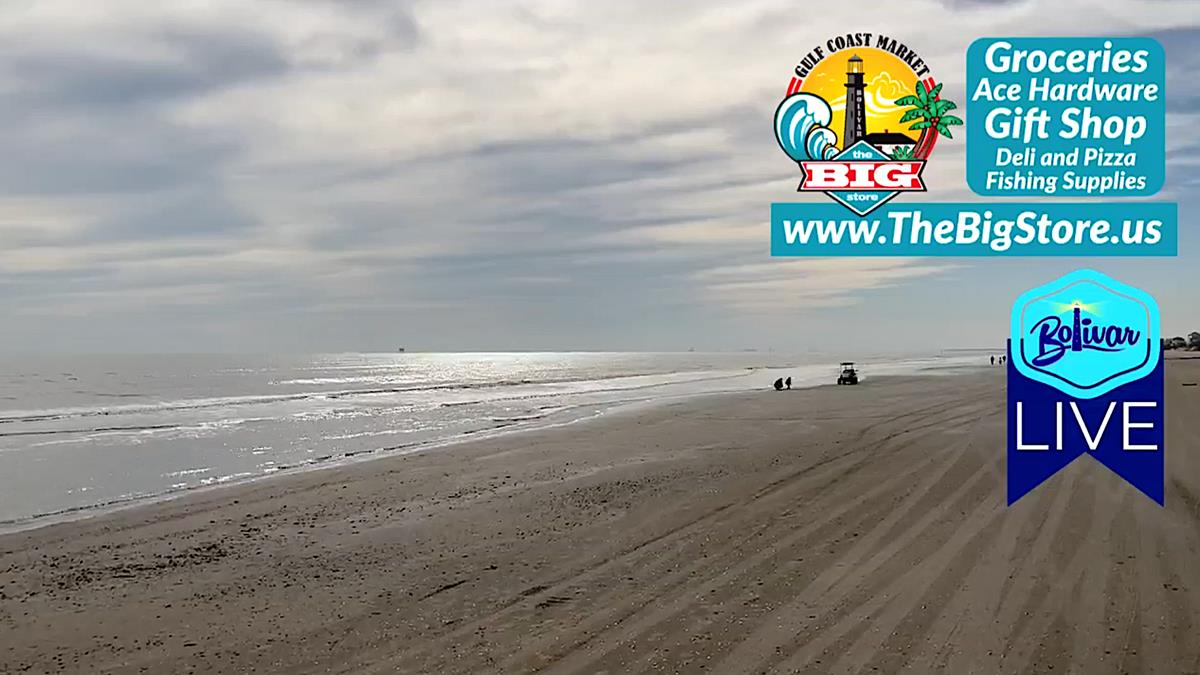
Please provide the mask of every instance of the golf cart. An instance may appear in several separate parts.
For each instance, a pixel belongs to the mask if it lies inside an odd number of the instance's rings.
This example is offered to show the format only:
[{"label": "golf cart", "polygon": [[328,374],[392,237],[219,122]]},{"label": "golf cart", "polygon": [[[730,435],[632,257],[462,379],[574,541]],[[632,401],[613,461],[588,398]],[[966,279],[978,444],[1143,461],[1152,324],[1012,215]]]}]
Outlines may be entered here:
[{"label": "golf cart", "polygon": [[856,385],[858,382],[858,375],[853,362],[843,362],[840,364],[841,370],[837,382],[838,385]]}]

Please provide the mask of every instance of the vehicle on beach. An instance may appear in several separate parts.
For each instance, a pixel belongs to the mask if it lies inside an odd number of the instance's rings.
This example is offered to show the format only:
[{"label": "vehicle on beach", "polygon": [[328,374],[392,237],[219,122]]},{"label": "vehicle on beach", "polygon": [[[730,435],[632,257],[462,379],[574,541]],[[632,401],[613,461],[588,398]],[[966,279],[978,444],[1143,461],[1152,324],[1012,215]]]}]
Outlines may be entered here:
[{"label": "vehicle on beach", "polygon": [[837,382],[838,385],[856,385],[859,379],[857,371],[853,362],[842,362],[840,365],[841,370]]}]

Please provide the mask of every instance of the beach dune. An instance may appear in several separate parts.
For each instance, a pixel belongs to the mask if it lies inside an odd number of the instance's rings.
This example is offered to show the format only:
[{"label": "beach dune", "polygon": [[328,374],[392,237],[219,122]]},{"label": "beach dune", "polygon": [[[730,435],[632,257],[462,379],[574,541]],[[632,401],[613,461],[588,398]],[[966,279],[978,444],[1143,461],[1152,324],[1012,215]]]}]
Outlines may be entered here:
[{"label": "beach dune", "polygon": [[1200,673],[1200,386],[1200,359],[1167,366],[1167,505],[1163,509],[1085,457],[1009,508],[1004,499],[1004,391],[1002,370],[951,376],[876,378],[858,386],[700,397],[554,428],[187,495],[179,499],[0,537],[0,672],[512,672],[927,673]]}]

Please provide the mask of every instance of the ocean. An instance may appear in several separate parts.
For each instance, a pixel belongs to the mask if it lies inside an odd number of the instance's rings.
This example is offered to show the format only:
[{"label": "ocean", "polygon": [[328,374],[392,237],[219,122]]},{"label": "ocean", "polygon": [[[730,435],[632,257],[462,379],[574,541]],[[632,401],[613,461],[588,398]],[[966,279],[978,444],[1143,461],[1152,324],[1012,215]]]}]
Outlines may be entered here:
[{"label": "ocean", "polygon": [[[747,352],[739,353],[419,353],[250,356],[204,355],[28,357],[0,359],[0,529],[18,529],[51,517],[62,517],[198,488],[381,455],[431,449],[457,439],[572,422],[620,408],[712,393],[768,389],[776,378],[792,376],[794,388],[833,383],[838,359],[824,356]],[[945,356],[873,357],[861,362],[863,376],[949,371],[984,364],[987,355],[953,352]]]}]

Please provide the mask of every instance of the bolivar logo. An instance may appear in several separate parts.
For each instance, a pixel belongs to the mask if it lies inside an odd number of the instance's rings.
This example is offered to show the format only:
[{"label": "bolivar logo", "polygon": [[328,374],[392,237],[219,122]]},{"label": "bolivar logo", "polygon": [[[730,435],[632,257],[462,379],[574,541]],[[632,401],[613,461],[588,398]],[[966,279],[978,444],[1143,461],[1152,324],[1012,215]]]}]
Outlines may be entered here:
[{"label": "bolivar logo", "polygon": [[929,76],[929,68],[916,52],[888,36],[869,33],[853,33],[832,38],[812,49],[797,65],[775,116],[775,135],[783,151],[800,166],[803,178],[798,191],[821,191],[861,216],[869,213],[904,191],[925,191],[921,174],[939,136],[953,137],[949,127],[963,124],[960,118],[949,114],[957,105],[941,97],[942,85]]},{"label": "bolivar logo", "polygon": [[1011,315],[1008,378],[1008,500],[1011,504],[1082,454],[1088,454],[1162,505],[1164,497],[1163,369],[1158,306],[1151,295],[1092,270],[1079,270],[1022,294],[1014,304]]},{"label": "bolivar logo", "polygon": [[1019,298],[1013,312],[1011,330],[1016,351],[1014,365],[1025,376],[1054,386],[1077,398],[1095,398],[1123,384],[1143,377],[1153,370],[1161,348],[1158,332],[1159,317],[1155,300],[1146,293],[1089,270],[1082,270],[1027,292]]}]

